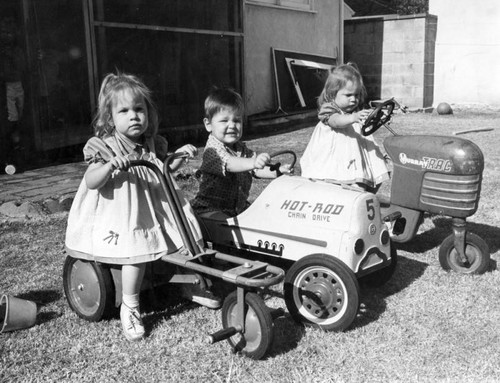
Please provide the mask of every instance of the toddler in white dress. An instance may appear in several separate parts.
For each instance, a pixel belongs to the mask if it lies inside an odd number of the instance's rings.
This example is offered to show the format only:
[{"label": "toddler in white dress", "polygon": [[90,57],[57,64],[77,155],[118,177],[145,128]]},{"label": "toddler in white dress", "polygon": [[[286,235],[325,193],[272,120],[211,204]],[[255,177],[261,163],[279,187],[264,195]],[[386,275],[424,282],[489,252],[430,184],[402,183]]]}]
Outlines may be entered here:
[{"label": "toddler in white dress", "polygon": [[[109,74],[104,79],[99,94],[97,115],[94,122],[95,134],[84,147],[84,154],[89,166],[79,187],[69,214],[66,235],[66,247],[80,258],[106,263],[122,265],[122,301],[120,316],[124,334],[128,340],[138,340],[144,337],[145,332],[139,310],[139,294],[147,263],[160,258],[163,252],[172,252],[184,246],[162,188],[154,174],[145,167],[129,167],[131,160],[140,159],[150,161],[163,169],[162,161],[167,154],[167,141],[157,135],[158,121],[157,112],[152,101],[150,91],[136,76],[125,74]],[[183,207],[196,240],[202,245],[201,232],[191,207],[182,195]],[[185,145],[176,151],[188,153],[192,158],[198,150],[191,145]],[[171,164],[172,171],[179,167],[181,159],[176,159]]]},{"label": "toddler in white dress", "polygon": [[361,109],[366,93],[360,73],[352,64],[347,64],[336,67],[331,70],[322,92],[318,99],[320,120],[315,129],[300,162],[303,177],[328,180],[347,184],[356,185],[367,191],[376,192],[383,181],[389,179],[389,172],[382,153],[371,136],[364,137],[361,133],[362,124],[371,112],[367,109]]}]

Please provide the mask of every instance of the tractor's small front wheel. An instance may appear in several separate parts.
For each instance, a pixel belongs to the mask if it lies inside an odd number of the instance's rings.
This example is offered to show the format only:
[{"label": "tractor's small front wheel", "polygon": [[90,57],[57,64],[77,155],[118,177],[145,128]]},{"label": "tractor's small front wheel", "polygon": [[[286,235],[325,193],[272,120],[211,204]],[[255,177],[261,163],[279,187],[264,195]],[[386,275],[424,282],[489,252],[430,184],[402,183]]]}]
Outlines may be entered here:
[{"label": "tractor's small front wheel", "polygon": [[65,294],[70,307],[80,317],[89,321],[98,321],[102,319],[111,317],[116,311],[114,299],[115,295],[114,286],[110,270],[101,264],[91,261],[83,260],[67,256],[64,264],[63,273],[63,282]]},{"label": "tractor's small front wheel", "polygon": [[464,263],[455,247],[454,234],[452,234],[445,239],[442,243],[439,250],[439,260],[441,265],[444,270],[452,270],[459,273],[470,274],[482,274],[489,270],[490,262],[490,256],[489,247],[483,239],[474,233],[466,232],[465,235],[465,254],[467,259]]},{"label": "tractor's small front wheel", "polygon": [[285,303],[292,318],[297,322],[318,327],[326,331],[343,331],[351,325],[357,314],[359,307],[359,289],[358,282],[353,272],[342,261],[329,255],[321,254],[315,254],[304,257],[292,265],[286,274],[284,284],[284,291]]},{"label": "tractor's small front wheel", "polygon": [[[263,358],[267,353],[272,344],[274,333],[274,326],[272,318],[268,308],[262,299],[257,294],[250,292],[246,292],[244,300],[244,331],[227,339],[234,351],[239,352],[253,359],[257,360]],[[222,310],[222,317],[223,329],[239,326],[237,291],[234,291],[225,298]]]}]

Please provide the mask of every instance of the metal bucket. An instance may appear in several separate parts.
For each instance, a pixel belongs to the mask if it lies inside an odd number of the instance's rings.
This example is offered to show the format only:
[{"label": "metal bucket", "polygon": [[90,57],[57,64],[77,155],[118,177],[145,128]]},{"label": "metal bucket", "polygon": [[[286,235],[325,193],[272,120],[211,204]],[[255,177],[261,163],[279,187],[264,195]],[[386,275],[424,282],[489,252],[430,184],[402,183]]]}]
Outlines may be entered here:
[{"label": "metal bucket", "polygon": [[37,307],[36,303],[4,294],[0,300],[0,324],[2,325],[0,333],[28,328],[34,325],[36,321]]}]

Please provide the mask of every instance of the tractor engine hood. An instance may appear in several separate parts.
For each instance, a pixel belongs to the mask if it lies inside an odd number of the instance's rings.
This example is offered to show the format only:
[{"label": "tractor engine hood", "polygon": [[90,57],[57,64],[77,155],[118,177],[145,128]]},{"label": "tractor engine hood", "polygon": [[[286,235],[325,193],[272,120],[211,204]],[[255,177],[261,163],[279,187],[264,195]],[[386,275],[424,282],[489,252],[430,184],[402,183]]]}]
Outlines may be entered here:
[{"label": "tractor engine hood", "polygon": [[384,142],[384,146],[388,154],[394,163],[406,167],[430,171],[452,174],[478,174],[482,173],[484,166],[484,160],[482,152],[477,145],[468,140],[456,137],[446,136],[436,136],[415,135],[411,136],[400,136],[388,137]]}]

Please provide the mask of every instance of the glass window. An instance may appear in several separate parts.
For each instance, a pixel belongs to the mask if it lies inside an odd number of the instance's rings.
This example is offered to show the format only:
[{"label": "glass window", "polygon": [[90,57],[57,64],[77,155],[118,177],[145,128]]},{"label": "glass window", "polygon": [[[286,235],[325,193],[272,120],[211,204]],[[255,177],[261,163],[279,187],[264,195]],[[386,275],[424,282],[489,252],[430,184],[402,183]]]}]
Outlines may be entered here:
[{"label": "glass window", "polygon": [[242,25],[240,16],[240,1],[228,0],[136,0],[132,1],[116,0],[94,0],[94,12],[96,21],[149,25],[159,25],[169,27],[242,32]]},{"label": "glass window", "polygon": [[35,130],[35,140],[37,148],[41,150],[46,150],[84,143],[93,132],[90,126],[91,118],[90,96],[84,21],[83,20],[82,3],[78,1],[52,0],[30,1],[29,7],[30,24],[28,30],[28,37],[30,56],[30,75],[33,105],[38,117],[38,126]]},{"label": "glass window", "polygon": [[[242,57],[243,37],[241,33],[233,32],[225,34],[211,32],[204,28],[234,28],[241,25],[240,8],[235,0],[199,1],[174,1],[140,0],[133,3],[142,6],[147,3],[160,13],[169,8],[169,14],[178,14],[177,18],[170,15],[166,22],[177,27],[171,28],[160,22],[161,17],[148,19],[139,12],[131,12],[128,6],[124,12],[109,13],[113,20],[120,20],[127,23],[95,22],[95,35],[99,81],[108,73],[118,70],[138,75],[153,91],[160,115],[160,133],[165,134],[170,141],[174,141],[168,131],[171,127],[202,126],[204,99],[212,86],[231,86],[241,93],[242,89]],[[200,17],[200,9],[192,6],[201,4],[223,5],[207,19]],[[111,10],[115,0],[95,0],[101,7]],[[95,19],[106,19],[101,12],[94,7]],[[202,6],[203,12],[209,12],[208,6]],[[196,28],[188,31],[179,26]],[[156,28],[148,26],[155,23],[159,23]]]},{"label": "glass window", "polygon": [[247,0],[247,3],[251,4],[255,4],[266,5],[277,7],[290,8],[301,10],[310,11],[314,10],[313,4],[315,0]]},{"label": "glass window", "polygon": [[188,34],[114,28],[98,28],[100,32],[98,41],[99,71],[101,75],[118,70],[139,75],[153,91],[165,126],[177,126],[201,123],[203,116],[203,101],[211,85],[223,85],[241,88],[241,75],[238,66],[239,61],[237,53],[241,51],[241,38]]}]

